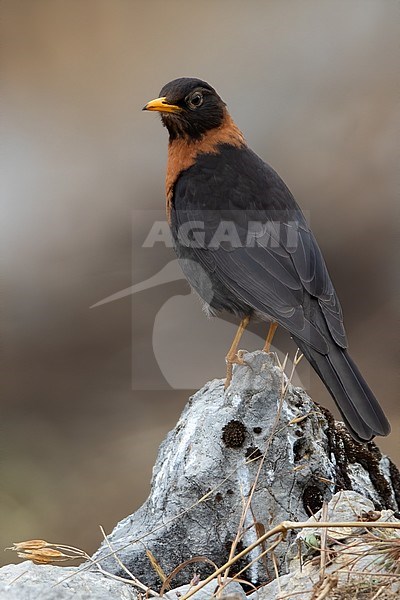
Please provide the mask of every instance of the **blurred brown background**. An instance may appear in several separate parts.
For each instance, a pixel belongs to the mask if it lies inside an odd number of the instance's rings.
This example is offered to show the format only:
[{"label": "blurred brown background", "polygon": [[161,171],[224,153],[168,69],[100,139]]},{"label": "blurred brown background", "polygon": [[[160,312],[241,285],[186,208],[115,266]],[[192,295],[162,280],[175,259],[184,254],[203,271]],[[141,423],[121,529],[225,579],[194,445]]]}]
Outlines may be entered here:
[{"label": "blurred brown background", "polygon": [[[399,462],[399,419],[396,369],[398,301],[394,275],[398,268],[397,224],[399,145],[399,6],[395,0],[208,1],[60,0],[3,0],[1,6],[3,139],[2,208],[2,360],[0,446],[0,549],[18,540],[38,537],[94,550],[100,542],[99,523],[109,531],[118,520],[133,511],[145,498],[158,445],[177,419],[190,392],[170,389],[166,382],[152,392],[151,381],[164,382],[151,353],[156,315],[168,298],[181,297],[193,308],[192,333],[206,360],[197,365],[184,344],[182,371],[205,379],[224,375],[224,356],[233,324],[224,323],[223,333],[210,343],[205,317],[183,282],[169,283],[94,309],[88,308],[106,296],[155,275],[173,257],[172,250],[150,251],[137,261],[134,241],[146,235],[149,219],[139,217],[150,209],[162,209],[167,137],[156,116],[142,113],[140,109],[168,80],[183,75],[203,77],[217,88],[254,149],[278,170],[309,215],[343,304],[352,354],[387,412],[393,427],[392,436],[377,443]],[[172,357],[188,327],[180,328],[179,303],[173,305],[165,332]],[[308,386],[314,398],[332,407],[327,393],[313,375]],[[275,344],[284,352],[295,350],[286,333],[280,332]],[[147,383],[144,391],[135,389],[131,373],[136,370]],[[303,363],[300,377],[308,382],[309,371]],[[13,555],[0,553],[0,561],[11,562]],[[242,345],[254,349],[253,337]]]}]

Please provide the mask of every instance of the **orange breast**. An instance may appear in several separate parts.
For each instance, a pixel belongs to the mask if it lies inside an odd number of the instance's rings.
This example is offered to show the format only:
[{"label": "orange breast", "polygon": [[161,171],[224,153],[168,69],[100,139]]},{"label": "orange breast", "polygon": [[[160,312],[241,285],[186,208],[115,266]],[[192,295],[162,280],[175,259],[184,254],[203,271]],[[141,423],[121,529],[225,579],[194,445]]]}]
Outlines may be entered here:
[{"label": "orange breast", "polygon": [[209,131],[199,140],[192,140],[185,138],[178,138],[170,142],[168,149],[168,158],[166,178],[166,211],[169,224],[170,220],[175,181],[176,182],[181,172],[187,169],[195,163],[196,157],[200,154],[217,154],[219,144],[227,144],[240,147],[245,145],[245,140],[243,135],[227,112],[224,120],[220,126]]}]

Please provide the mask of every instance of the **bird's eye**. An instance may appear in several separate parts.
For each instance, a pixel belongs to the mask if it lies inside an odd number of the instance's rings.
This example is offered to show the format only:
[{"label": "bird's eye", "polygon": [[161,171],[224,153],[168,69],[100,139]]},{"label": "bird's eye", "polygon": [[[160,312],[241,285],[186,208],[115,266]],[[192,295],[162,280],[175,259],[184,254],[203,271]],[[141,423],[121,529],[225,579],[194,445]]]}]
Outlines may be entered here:
[{"label": "bird's eye", "polygon": [[195,109],[199,107],[203,102],[203,96],[201,92],[197,91],[192,94],[188,97],[187,102],[189,107]]}]

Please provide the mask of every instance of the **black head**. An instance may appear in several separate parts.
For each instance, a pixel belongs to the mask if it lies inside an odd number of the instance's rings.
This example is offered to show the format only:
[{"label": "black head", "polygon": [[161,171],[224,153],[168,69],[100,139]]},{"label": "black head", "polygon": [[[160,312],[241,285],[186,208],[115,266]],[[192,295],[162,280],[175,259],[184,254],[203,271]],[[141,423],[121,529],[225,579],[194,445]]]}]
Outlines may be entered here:
[{"label": "black head", "polygon": [[170,82],[163,87],[160,93],[160,97],[146,104],[143,110],[157,111],[161,113],[162,122],[167,128],[171,138],[184,137],[195,140],[200,138],[208,131],[221,125],[226,114],[225,104],[213,88],[207,82],[194,78],[179,78]]}]

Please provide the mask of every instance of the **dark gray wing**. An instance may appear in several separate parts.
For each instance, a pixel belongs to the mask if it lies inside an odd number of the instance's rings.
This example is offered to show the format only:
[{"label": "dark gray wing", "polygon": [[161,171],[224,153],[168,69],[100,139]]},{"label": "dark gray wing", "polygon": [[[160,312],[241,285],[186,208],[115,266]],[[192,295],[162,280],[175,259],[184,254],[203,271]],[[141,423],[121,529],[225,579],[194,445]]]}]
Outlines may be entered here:
[{"label": "dark gray wing", "polygon": [[[183,225],[203,223],[206,236],[204,247],[193,248],[194,257],[206,271],[212,271],[232,294],[256,310],[273,318],[292,334],[322,353],[328,352],[326,336],[319,326],[314,310],[322,313],[329,331],[336,343],[344,349],[347,345],[341,308],[319,247],[301,211],[287,187],[275,172],[250,150],[223,146],[219,155],[202,155],[193,166],[182,174],[175,185],[173,215],[175,233]],[[220,244],[217,236],[221,223],[226,221],[234,224],[237,235],[231,242],[223,236]],[[261,234],[249,245],[249,224],[261,223],[267,234]],[[319,303],[311,302],[309,298],[316,298]]]}]

